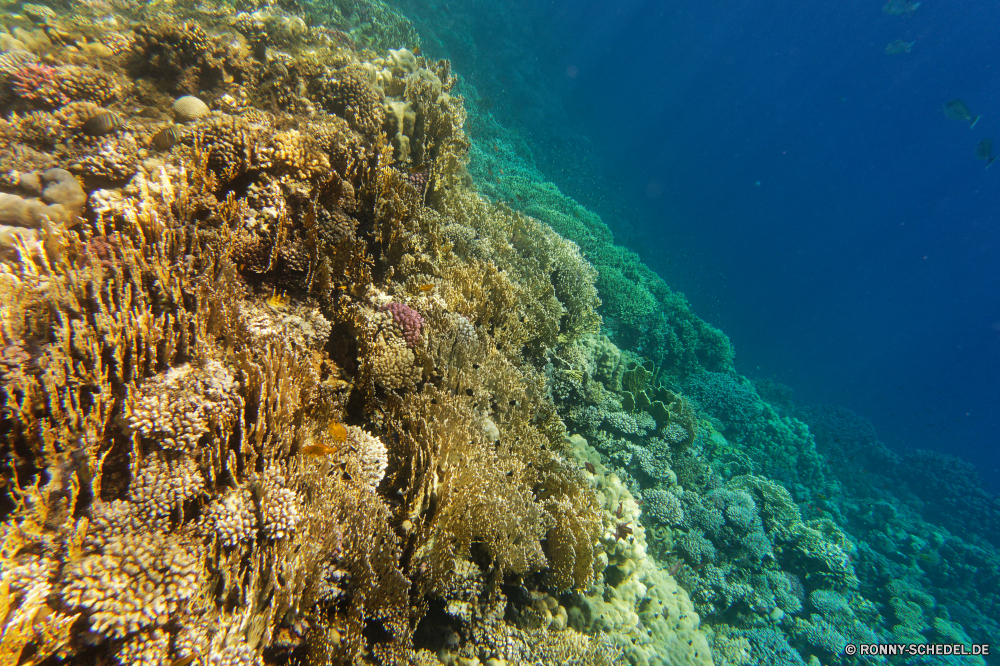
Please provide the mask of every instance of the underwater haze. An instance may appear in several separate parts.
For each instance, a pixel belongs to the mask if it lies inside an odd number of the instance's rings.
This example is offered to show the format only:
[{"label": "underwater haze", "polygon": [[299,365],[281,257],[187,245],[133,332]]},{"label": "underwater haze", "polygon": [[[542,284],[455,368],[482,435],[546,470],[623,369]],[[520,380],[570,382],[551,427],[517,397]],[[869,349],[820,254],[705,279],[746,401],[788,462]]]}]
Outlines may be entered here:
[{"label": "underwater haze", "polygon": [[[802,3],[781,0],[769,2],[640,3],[623,5],[620,35],[600,57],[566,54],[581,72],[567,99],[600,149],[602,170],[638,203],[637,244],[643,257],[735,340],[738,366],[751,377],[772,376],[794,387],[798,401],[841,403],[870,418],[890,446],[935,449],[973,460],[994,491],[1000,490],[1000,218],[998,176],[973,155],[978,140],[1000,131],[997,8],[979,3],[923,3],[910,16],[885,14],[878,2]],[[960,96],[984,115],[973,129],[943,116],[942,104]],[[910,53],[886,55],[885,46],[896,38],[914,42]],[[601,32],[581,41],[598,47]]]},{"label": "underwater haze", "polygon": [[[1000,491],[1000,219],[997,173],[974,155],[978,141],[1000,131],[1000,92],[995,31],[1000,9],[977,2],[901,4],[895,14],[876,0],[819,4],[770,0],[763,2],[655,2],[508,4],[451,2],[455,30],[440,39],[448,56],[469,63],[468,78],[503,106],[492,110],[526,135],[544,172],[570,194],[605,214],[617,237],[691,301],[700,315],[723,329],[735,343],[741,373],[790,385],[797,404],[838,403],[872,420],[882,441],[899,451],[918,448],[954,454],[975,463],[985,485]],[[973,128],[944,116],[944,104],[959,97],[983,117]],[[463,30],[479,49],[462,48],[454,34]],[[909,51],[887,53],[898,39]]]}]

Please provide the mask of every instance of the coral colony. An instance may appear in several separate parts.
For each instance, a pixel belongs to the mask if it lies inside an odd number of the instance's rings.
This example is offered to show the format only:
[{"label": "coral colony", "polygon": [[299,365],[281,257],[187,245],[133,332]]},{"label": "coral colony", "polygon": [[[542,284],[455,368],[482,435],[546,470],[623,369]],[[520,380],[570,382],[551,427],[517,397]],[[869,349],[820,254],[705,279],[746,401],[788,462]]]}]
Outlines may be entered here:
[{"label": "coral colony", "polygon": [[417,55],[419,39],[408,20],[377,0],[358,2],[363,28],[258,9],[189,12],[180,5],[117,3],[113,22],[99,3],[82,4],[63,16],[37,4],[4,18],[0,58],[0,419],[5,435],[0,561],[0,651],[9,663],[233,666],[359,664],[627,664],[657,666],[770,663],[842,664],[845,641],[961,639],[972,601],[997,617],[996,596],[949,600],[950,617],[914,569],[969,557],[967,545],[942,531],[906,544],[900,521],[918,520],[872,502],[871,528],[885,534],[862,550],[833,501],[843,490],[803,421],[780,415],[734,372],[732,346],[632,255],[612,244],[606,227],[586,211],[540,221],[483,196],[469,174],[465,105],[449,63]]}]

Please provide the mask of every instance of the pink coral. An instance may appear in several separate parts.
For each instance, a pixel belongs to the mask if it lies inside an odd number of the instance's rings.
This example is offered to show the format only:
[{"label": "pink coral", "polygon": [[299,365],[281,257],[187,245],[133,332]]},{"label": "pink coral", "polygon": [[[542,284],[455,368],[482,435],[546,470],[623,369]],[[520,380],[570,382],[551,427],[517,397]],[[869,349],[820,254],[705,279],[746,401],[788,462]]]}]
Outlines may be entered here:
[{"label": "pink coral", "polygon": [[423,320],[422,316],[416,311],[404,304],[395,302],[391,302],[380,308],[383,311],[388,311],[392,314],[395,324],[402,329],[403,336],[406,341],[408,347],[412,348],[416,346],[422,332]]},{"label": "pink coral", "polygon": [[69,102],[65,95],[57,89],[57,71],[55,67],[46,65],[30,64],[13,72],[10,76],[10,87],[22,99],[39,101],[54,106],[60,106]]}]

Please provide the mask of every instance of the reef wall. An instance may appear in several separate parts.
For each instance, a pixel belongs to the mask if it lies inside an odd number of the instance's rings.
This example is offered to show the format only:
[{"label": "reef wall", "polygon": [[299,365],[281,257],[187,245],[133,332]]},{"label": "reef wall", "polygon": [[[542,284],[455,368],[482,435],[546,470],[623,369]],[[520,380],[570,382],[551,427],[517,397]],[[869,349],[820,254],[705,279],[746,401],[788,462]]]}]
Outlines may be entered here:
[{"label": "reef wall", "polygon": [[[844,415],[793,410],[734,371],[732,346],[633,254],[616,246],[602,221],[545,183],[526,157],[499,148],[517,141],[485,117],[469,118],[449,63],[420,56],[418,36],[406,17],[382,2],[363,1],[310,6],[73,4],[15,6],[0,32],[0,392],[4,441],[0,573],[0,664],[213,664],[841,664],[846,641],[982,639],[997,635],[997,557],[986,538],[955,536],[850,469],[846,456],[891,460],[876,441],[827,436],[843,426]],[[971,522],[994,516],[990,498],[952,495],[957,512]],[[492,180],[485,136],[513,178]]]},{"label": "reef wall", "polygon": [[90,4],[54,9],[31,5],[9,17],[4,45],[0,167],[3,175],[2,386],[5,446],[0,598],[3,663],[238,664],[568,663],[711,664],[710,650],[687,594],[646,555],[636,505],[616,477],[578,460],[552,396],[546,370],[555,351],[600,329],[595,272],[573,245],[544,224],[476,194],[466,170],[465,113],[448,63],[416,57],[406,21],[374,4],[353,34],[273,8],[114,8]]}]

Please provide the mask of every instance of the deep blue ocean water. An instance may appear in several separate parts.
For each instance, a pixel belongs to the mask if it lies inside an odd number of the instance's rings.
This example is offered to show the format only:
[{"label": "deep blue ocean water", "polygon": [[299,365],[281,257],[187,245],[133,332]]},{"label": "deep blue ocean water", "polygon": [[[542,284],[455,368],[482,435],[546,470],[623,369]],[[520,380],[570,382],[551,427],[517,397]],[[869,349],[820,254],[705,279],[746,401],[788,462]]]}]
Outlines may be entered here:
[{"label": "deep blue ocean water", "polygon": [[[793,387],[797,404],[838,403],[872,420],[882,441],[899,452],[919,447],[954,454],[975,463],[987,488],[1000,491],[1000,163],[989,170],[973,153],[980,139],[994,138],[1000,151],[1000,4],[927,0],[909,15],[889,15],[878,0],[851,0],[823,4],[780,0],[569,2],[491,4],[456,0],[436,6],[455,23],[425,47],[452,58],[493,105],[492,112],[530,137],[538,163],[561,188],[602,213],[620,239],[691,300],[698,314],[726,332],[736,345],[738,370],[752,378],[770,378]],[[974,128],[944,116],[943,104],[960,97],[980,120]],[[914,43],[911,52],[888,56],[885,46],[896,39]],[[449,42],[448,34],[471,34],[475,40]]]}]

